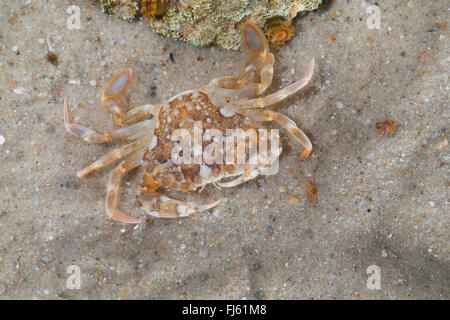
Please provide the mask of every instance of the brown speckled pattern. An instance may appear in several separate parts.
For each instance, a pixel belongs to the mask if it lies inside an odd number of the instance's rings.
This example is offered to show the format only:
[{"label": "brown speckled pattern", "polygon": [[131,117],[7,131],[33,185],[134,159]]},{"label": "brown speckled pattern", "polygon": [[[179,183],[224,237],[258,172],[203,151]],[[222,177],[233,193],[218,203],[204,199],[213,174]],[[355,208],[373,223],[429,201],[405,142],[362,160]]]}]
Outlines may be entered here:
[{"label": "brown speckled pattern", "polygon": [[[156,181],[160,182],[162,186],[179,190],[179,184],[183,181],[187,179],[193,183],[191,190],[204,184],[204,180],[199,174],[200,168],[200,164],[183,164],[179,166],[175,165],[171,160],[171,153],[175,145],[171,140],[171,135],[175,129],[187,129],[191,134],[192,138],[194,134],[194,123],[198,121],[202,122],[202,127],[203,131],[210,129],[217,129],[226,134],[226,129],[235,129],[239,128],[245,130],[256,127],[250,123],[249,119],[242,115],[237,113],[230,117],[223,116],[219,107],[211,103],[207,95],[201,92],[195,90],[181,95],[169,101],[161,110],[159,117],[159,127],[154,131],[157,138],[157,144],[152,150],[147,150],[144,156],[144,163],[145,171],[151,174]],[[226,164],[204,164],[211,168],[212,177],[219,181],[224,175]],[[209,142],[203,141],[202,151],[204,151]]]}]

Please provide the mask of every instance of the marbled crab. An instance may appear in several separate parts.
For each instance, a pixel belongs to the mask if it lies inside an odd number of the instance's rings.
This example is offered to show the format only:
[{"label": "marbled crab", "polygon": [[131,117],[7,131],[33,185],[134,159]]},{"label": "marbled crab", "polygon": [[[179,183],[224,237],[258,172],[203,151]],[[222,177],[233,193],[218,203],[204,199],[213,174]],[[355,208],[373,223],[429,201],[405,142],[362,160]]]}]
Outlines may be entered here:
[{"label": "marbled crab", "polygon": [[[252,23],[245,23],[242,29],[243,37],[243,47],[247,58],[242,76],[216,78],[201,88],[182,92],[160,105],[143,105],[126,112],[121,99],[132,79],[132,69],[124,70],[115,75],[103,90],[102,103],[104,110],[114,116],[116,125],[122,127],[105,134],[99,133],[84,126],[70,122],[68,101],[64,100],[64,123],[68,132],[90,143],[107,143],[125,140],[130,142],[108,153],[87,167],[77,172],[77,177],[82,177],[117,160],[122,160],[112,173],[107,185],[106,212],[110,218],[127,223],[139,223],[140,220],[117,211],[120,181],[123,174],[142,165],[144,170],[138,190],[137,204],[153,216],[163,218],[183,217],[215,207],[220,201],[202,205],[172,199],[156,191],[160,186],[185,192],[195,190],[211,183],[224,187],[232,187],[254,178],[277,159],[281,148],[265,161],[259,161],[257,165],[234,163],[186,163],[176,164],[172,156],[176,142],[171,138],[176,129],[185,129],[192,134],[194,130],[194,124],[200,122],[203,130],[214,129],[224,132],[228,129],[263,129],[262,122],[274,121],[289,131],[304,148],[301,154],[301,158],[307,158],[313,148],[309,139],[296,125],[292,120],[280,113],[264,108],[281,101],[306,86],[313,76],[314,60],[310,62],[304,77],[281,90],[275,93],[257,98],[272,84],[274,57],[269,51],[268,44],[261,30]],[[221,183],[222,178],[237,176],[234,180]],[[207,143],[203,142],[200,147],[205,150]]]}]

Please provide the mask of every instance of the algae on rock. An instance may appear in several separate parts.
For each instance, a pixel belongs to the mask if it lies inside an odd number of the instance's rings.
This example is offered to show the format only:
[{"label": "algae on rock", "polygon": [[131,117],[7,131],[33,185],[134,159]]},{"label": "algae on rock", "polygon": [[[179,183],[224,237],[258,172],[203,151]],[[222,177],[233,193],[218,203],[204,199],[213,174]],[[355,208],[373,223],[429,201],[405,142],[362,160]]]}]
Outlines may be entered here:
[{"label": "algae on rock", "polygon": [[137,0],[101,0],[101,5],[102,11],[109,14],[113,14],[124,20],[132,20],[139,16],[140,12],[139,1]]},{"label": "algae on rock", "polygon": [[[112,13],[123,19],[132,19],[142,15],[147,17],[153,30],[174,39],[201,46],[212,44],[228,49],[238,49],[241,42],[240,27],[243,22],[251,20],[261,27],[289,28],[284,31],[289,36],[292,32],[289,22],[300,12],[314,10],[321,4],[322,0],[195,0],[101,0],[103,12]],[[282,43],[290,37],[282,40],[284,33],[280,33],[275,37],[277,44]],[[277,26],[273,21],[281,21]],[[273,22],[266,26],[267,21]],[[269,32],[274,30],[265,30]]]}]

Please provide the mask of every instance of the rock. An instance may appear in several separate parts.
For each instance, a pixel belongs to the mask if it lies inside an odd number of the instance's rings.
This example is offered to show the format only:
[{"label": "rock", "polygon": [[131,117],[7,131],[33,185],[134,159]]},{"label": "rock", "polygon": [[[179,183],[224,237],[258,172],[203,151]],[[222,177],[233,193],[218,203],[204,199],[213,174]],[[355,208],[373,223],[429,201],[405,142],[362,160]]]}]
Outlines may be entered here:
[{"label": "rock", "polygon": [[126,20],[131,20],[137,17],[140,13],[139,6],[140,1],[136,0],[101,0],[101,7],[103,12],[110,14],[114,14],[121,19]]},{"label": "rock", "polygon": [[[241,24],[248,20],[252,20],[261,27],[265,27],[269,40],[273,38],[275,44],[280,44],[289,39],[294,29],[290,25],[291,20],[300,12],[316,10],[323,0],[281,0],[277,1],[265,0],[238,0],[234,1],[222,0],[187,0],[181,1],[159,0],[102,0],[101,5],[104,12],[114,14],[122,19],[131,20],[140,16],[145,16],[149,19],[152,30],[177,40],[187,42],[195,46],[216,45],[228,49],[239,49],[241,39],[240,30]],[[275,29],[276,35],[273,34]]]}]

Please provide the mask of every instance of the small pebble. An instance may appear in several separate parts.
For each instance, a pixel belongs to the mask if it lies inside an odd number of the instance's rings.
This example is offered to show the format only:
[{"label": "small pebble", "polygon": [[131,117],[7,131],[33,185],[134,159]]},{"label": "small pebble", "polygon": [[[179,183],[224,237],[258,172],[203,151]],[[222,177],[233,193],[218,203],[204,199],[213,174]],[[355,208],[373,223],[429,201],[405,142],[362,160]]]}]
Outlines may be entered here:
[{"label": "small pebble", "polygon": [[221,215],[219,211],[220,210],[214,210],[213,215],[214,217],[219,218],[221,217]]},{"label": "small pebble", "polygon": [[204,248],[202,249],[200,249],[199,254],[200,257],[202,258],[206,258],[208,255],[208,250]]},{"label": "small pebble", "polygon": [[18,88],[14,88],[13,91],[14,93],[19,94],[24,94],[25,92],[25,88],[23,87],[16,87]]},{"label": "small pebble", "polygon": [[49,61],[52,65],[57,66],[58,66],[58,56],[53,52],[48,52],[47,57],[46,56],[48,63]]},{"label": "small pebble", "polygon": [[439,150],[443,150],[446,146],[447,148],[448,142],[448,141],[446,138],[438,142],[436,148]]},{"label": "small pebble", "polygon": [[294,195],[292,195],[289,200],[289,204],[292,205],[297,204],[295,203],[299,202],[299,199]]}]

